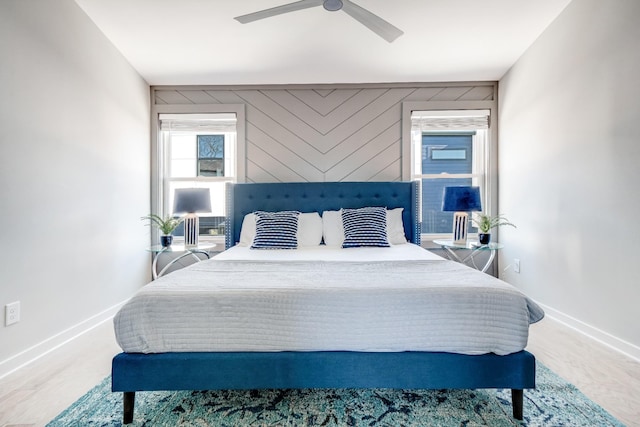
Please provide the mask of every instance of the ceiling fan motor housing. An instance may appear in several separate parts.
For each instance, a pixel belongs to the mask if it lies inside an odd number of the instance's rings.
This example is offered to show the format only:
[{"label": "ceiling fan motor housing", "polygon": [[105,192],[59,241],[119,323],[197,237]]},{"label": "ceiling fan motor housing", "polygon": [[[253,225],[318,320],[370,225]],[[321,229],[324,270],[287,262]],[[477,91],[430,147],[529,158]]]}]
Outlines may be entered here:
[{"label": "ceiling fan motor housing", "polygon": [[342,0],[324,0],[323,5],[324,9],[328,11],[337,11],[343,8],[343,4]]}]

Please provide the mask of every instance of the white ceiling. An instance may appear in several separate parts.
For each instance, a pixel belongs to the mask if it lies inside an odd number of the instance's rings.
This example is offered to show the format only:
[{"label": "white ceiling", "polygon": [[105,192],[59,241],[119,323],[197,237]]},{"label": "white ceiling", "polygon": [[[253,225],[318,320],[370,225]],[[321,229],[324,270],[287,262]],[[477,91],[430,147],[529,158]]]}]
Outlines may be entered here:
[{"label": "white ceiling", "polygon": [[342,11],[327,12],[320,6],[240,25],[233,17],[288,3],[294,0],[75,0],[80,6],[146,80],[150,85],[193,85],[417,82],[498,80],[572,0],[353,0],[358,4],[403,30],[404,34],[392,43],[387,42]]}]

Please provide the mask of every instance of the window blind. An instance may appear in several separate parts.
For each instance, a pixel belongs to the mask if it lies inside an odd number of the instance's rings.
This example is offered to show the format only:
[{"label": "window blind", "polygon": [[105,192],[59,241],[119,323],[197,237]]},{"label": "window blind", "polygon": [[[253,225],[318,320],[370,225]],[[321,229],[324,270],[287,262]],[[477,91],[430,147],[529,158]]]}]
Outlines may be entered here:
[{"label": "window blind", "polygon": [[452,110],[450,111],[413,111],[411,117],[412,131],[419,131],[468,130],[488,129],[490,122],[490,110]]},{"label": "window blind", "polygon": [[227,133],[236,131],[236,124],[237,120],[235,114],[223,113],[218,114],[159,114],[160,128],[163,131],[179,131],[210,132]]}]

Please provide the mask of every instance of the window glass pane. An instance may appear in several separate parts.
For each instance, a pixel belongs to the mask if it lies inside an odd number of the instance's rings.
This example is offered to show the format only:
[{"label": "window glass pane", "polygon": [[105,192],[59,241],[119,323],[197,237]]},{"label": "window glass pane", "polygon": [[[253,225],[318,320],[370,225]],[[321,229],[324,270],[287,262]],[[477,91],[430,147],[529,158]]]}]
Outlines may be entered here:
[{"label": "window glass pane", "polygon": [[225,163],[224,172],[224,176],[231,177],[235,177],[235,166],[236,158],[235,160],[236,138],[236,133],[225,133],[225,145],[224,152],[225,154],[224,159]]},{"label": "window glass pane", "polygon": [[224,224],[226,208],[225,188],[227,184],[224,182],[211,182],[206,186],[210,188],[212,203],[212,213],[209,215],[200,215],[199,226],[200,235],[224,236]]},{"label": "window glass pane", "polygon": [[[224,235],[224,222],[226,205],[225,204],[225,189],[226,183],[221,181],[213,182],[179,181],[180,182],[171,181],[169,184],[169,206],[173,207],[173,199],[176,188],[209,188],[211,197],[211,202],[212,212],[199,214],[200,235]],[[184,228],[181,224],[173,234],[176,236],[184,236]]]},{"label": "window glass pane", "polygon": [[195,135],[181,134],[171,133],[171,155],[172,159],[186,159],[184,158],[192,159],[196,159]]},{"label": "window glass pane", "polygon": [[[472,178],[447,178],[445,179],[422,179],[422,233],[451,233],[453,226],[453,212],[442,212],[442,205],[444,188],[448,186],[468,186],[472,185]],[[472,224],[469,224],[469,233],[475,233],[476,229],[472,228]]]},{"label": "window glass pane", "polygon": [[170,150],[171,156],[170,173],[170,177],[175,178],[192,177],[196,177],[196,158],[195,135],[189,134],[172,133],[170,136]]},{"label": "window glass pane", "polygon": [[458,134],[446,135],[424,134],[422,138],[422,148],[421,152],[422,162],[422,174],[430,174],[449,173],[454,174],[471,173],[473,161],[472,142],[473,134]]},{"label": "window glass pane", "polygon": [[224,159],[224,135],[197,135],[198,147],[198,159]]},{"label": "window glass pane", "polygon": [[224,176],[224,159],[218,160],[198,160],[198,176]]},{"label": "window glass pane", "polygon": [[198,176],[224,176],[224,168],[225,164],[224,159],[225,146],[224,141],[225,140],[224,135],[197,135],[198,157]]},{"label": "window glass pane", "polygon": [[195,163],[195,159],[181,159],[177,160],[173,160],[171,164],[171,178],[191,178],[196,176]]},{"label": "window glass pane", "polygon": [[[471,174],[473,170],[473,156],[472,133],[464,134],[424,134],[422,138],[422,174]],[[422,179],[422,233],[448,233],[452,232],[453,212],[442,212],[442,201],[444,188],[448,186],[472,186],[472,178],[463,178],[449,177],[438,179]]]}]

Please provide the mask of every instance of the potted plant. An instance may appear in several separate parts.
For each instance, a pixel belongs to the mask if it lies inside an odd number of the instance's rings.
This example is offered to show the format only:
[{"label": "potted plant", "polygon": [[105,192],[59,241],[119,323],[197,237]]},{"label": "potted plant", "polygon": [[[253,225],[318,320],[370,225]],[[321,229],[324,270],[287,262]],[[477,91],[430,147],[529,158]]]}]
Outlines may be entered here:
[{"label": "potted plant", "polygon": [[163,247],[167,247],[171,245],[173,239],[172,232],[177,228],[184,218],[177,218],[169,216],[163,218],[158,215],[154,214],[150,214],[141,218],[141,220],[150,220],[148,225],[156,227],[162,234],[161,237],[161,244]]},{"label": "potted plant", "polygon": [[509,222],[507,218],[502,215],[492,216],[484,214],[477,214],[472,220],[479,230],[478,237],[480,244],[487,244],[490,242],[491,238],[490,230],[497,227],[505,225],[511,226],[517,228],[513,223]]}]

